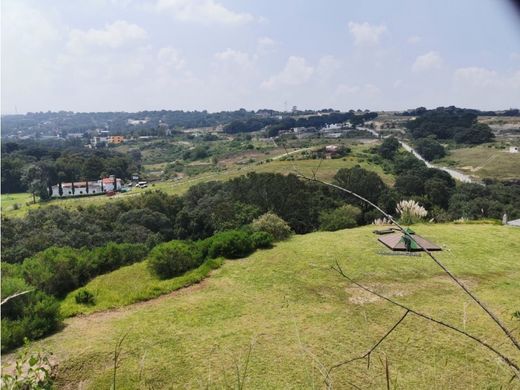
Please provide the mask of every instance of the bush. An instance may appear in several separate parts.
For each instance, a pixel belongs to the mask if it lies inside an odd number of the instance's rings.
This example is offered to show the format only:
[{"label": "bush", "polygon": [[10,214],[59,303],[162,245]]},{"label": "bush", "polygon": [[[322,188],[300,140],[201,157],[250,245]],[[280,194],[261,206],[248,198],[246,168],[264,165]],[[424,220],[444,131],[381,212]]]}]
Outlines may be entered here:
[{"label": "bush", "polygon": [[202,257],[198,247],[194,244],[176,240],[160,244],[151,251],[148,260],[148,266],[159,278],[164,279],[180,275],[191,269],[195,268],[202,263]]},{"label": "bush", "polygon": [[253,247],[257,249],[264,249],[271,248],[274,240],[273,236],[269,233],[262,231],[256,231],[258,232],[254,232],[251,236],[251,238],[253,245]]},{"label": "bush", "polygon": [[76,303],[81,304],[90,305],[94,305],[95,303],[95,299],[93,294],[89,291],[85,289],[81,290],[79,290],[75,295],[75,299]]},{"label": "bush", "polygon": [[[61,323],[61,318],[59,312],[59,303],[55,298],[37,290],[12,299],[2,305],[1,334],[1,351],[4,352],[17,347],[23,344],[25,338],[33,340],[43,337],[57,330]],[[11,278],[3,278],[2,283],[2,299],[15,293],[23,291],[29,288],[21,279],[17,280],[8,280]]]},{"label": "bush", "polygon": [[243,231],[233,230],[218,233],[209,239],[210,241],[208,248],[208,256],[211,258],[216,258],[221,256],[230,259],[235,259],[245,257],[254,251],[253,244],[249,234]]},{"label": "bush", "polygon": [[80,251],[69,248],[60,248],[53,247],[41,252],[30,258],[25,260],[22,266],[23,274],[26,281],[30,284],[40,289],[46,293],[52,295],[59,297],[63,296],[68,292],[73,290],[78,287],[78,267],[79,259],[81,255]]},{"label": "bush", "polygon": [[361,210],[355,206],[349,205],[345,205],[331,211],[326,211],[320,214],[320,230],[329,231],[334,231],[347,228],[351,228],[357,226],[357,221],[361,214]]},{"label": "bush", "polygon": [[292,233],[291,229],[287,223],[281,218],[272,212],[268,212],[253,221],[251,225],[254,231],[260,231],[269,233],[275,241],[281,241],[289,238]]}]

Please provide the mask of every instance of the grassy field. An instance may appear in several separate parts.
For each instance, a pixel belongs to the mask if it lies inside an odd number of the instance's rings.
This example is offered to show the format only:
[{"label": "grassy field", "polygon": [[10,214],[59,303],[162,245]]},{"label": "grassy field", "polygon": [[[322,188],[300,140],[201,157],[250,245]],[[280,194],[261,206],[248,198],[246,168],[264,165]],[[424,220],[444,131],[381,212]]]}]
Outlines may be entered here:
[{"label": "grassy field", "polygon": [[[518,361],[520,356],[493,323],[426,257],[382,256],[383,249],[368,226],[334,233],[316,233],[294,237],[270,250],[258,251],[246,259],[226,262],[199,286],[187,288],[181,293],[111,311],[70,318],[62,331],[32,346],[53,351],[59,363],[58,388],[100,389],[111,387],[114,345],[122,335],[127,334],[117,375],[118,387],[126,389],[157,388],[218,388],[237,387],[237,369],[243,375],[246,364],[245,389],[281,389],[324,388],[319,369],[365,353],[402,316],[403,311],[359,290],[330,269],[337,260],[348,275],[386,295],[481,337]],[[370,368],[361,360],[333,371],[332,378],[335,389],[351,388],[350,382],[362,388],[386,388],[383,361],[388,360],[392,388],[419,389],[451,389],[518,388],[519,382],[508,383],[512,374],[496,357],[473,342],[419,318],[409,317],[372,355]],[[491,225],[415,225],[414,230],[444,247],[438,256],[472,290],[519,336],[519,322],[511,314],[520,309],[520,229]],[[99,289],[117,289],[115,280]],[[138,290],[139,280],[129,276]]]},{"label": "grassy field", "polygon": [[491,178],[503,180],[512,179],[518,179],[520,176],[520,153],[514,154],[508,153],[508,149],[497,149],[488,145],[482,145],[469,148],[465,148],[450,150],[448,156],[441,161],[441,164],[446,164],[458,169],[463,172],[481,178]]},{"label": "grassy field", "polygon": [[[222,264],[222,259],[207,261],[197,268],[188,272],[181,276],[171,279],[161,280],[151,273],[147,267],[146,261],[123,267],[111,273],[96,277],[85,286],[68,294],[61,304],[61,311],[64,317],[68,317],[80,314],[86,314],[109,309],[117,308],[138,302],[148,300],[193,284],[201,281],[209,274],[211,270],[219,268]],[[83,305],[75,303],[75,296],[78,290],[86,289],[94,294],[95,305]]]},{"label": "grassy field", "polygon": [[[325,180],[331,180],[338,169],[352,167],[357,164],[367,169],[377,172],[387,184],[392,185],[394,181],[393,175],[385,174],[380,166],[365,161],[366,157],[365,152],[367,145],[354,145],[352,154],[343,159],[323,160],[320,165],[319,160],[308,160],[284,161],[279,159],[268,162],[264,162],[269,158],[276,157],[271,155],[265,156],[266,160],[256,162],[245,165],[227,164],[230,168],[217,172],[210,172],[178,180],[157,181],[149,184],[148,190],[158,189],[171,194],[182,194],[195,184],[217,180],[225,181],[252,172],[274,172],[284,174],[295,173],[295,168],[303,174],[312,176],[314,170],[318,168],[316,177]],[[2,204],[2,215],[9,217],[20,217],[26,214],[29,210],[54,205],[74,209],[79,206],[98,205],[142,193],[146,189],[134,189],[127,193],[122,193],[111,197],[101,196],[61,199],[55,199],[48,202],[32,204],[32,198],[30,194],[2,194],[1,198]],[[15,203],[19,204],[18,208],[12,207]],[[158,168],[163,165],[153,165]]]}]

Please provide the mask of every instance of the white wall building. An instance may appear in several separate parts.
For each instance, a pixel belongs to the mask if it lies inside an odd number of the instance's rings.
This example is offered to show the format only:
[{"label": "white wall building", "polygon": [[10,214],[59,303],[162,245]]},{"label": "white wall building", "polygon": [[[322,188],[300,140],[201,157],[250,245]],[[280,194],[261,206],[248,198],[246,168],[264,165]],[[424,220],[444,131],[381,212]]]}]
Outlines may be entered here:
[{"label": "white wall building", "polygon": [[[61,195],[60,192],[60,186],[59,184],[52,186],[52,193],[51,197],[55,198],[59,198],[81,196],[92,196],[114,191],[114,177],[106,178],[96,181],[80,181],[72,183],[61,183]],[[121,179],[117,178],[116,181],[116,191],[121,190],[122,186]]]}]

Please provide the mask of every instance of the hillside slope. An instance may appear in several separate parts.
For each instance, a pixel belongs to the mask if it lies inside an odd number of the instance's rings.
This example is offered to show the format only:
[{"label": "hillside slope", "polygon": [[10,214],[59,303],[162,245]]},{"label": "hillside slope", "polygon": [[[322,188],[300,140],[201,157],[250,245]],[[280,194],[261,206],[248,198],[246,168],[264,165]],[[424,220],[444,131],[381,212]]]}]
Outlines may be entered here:
[{"label": "hillside slope", "polygon": [[[383,248],[369,227],[294,237],[270,250],[260,251],[243,260],[228,261],[198,288],[118,310],[69,319],[63,331],[34,345],[54,352],[60,364],[58,379],[60,388],[110,388],[113,349],[118,338],[127,333],[117,377],[119,388],[220,388],[237,384],[237,367],[242,375],[247,362],[246,388],[321,388],[323,383],[318,366],[328,367],[339,361],[361,355],[396,322],[404,312],[356,289],[329,268],[338,261],[350,276],[397,300],[482,337],[518,361],[520,357],[498,330],[440,271],[427,257],[382,256]],[[512,388],[519,383],[507,384],[512,375],[496,357],[472,342],[418,318],[409,317],[379,348],[372,357],[370,369],[364,359],[333,371],[334,388],[350,388],[349,382],[364,388],[384,388],[385,376],[382,360],[387,357],[393,388]],[[520,229],[491,225],[449,225],[416,225],[417,232],[443,246],[439,258],[475,292],[518,334],[519,322],[511,314],[520,309]],[[247,361],[248,348],[253,342],[252,353]]]}]

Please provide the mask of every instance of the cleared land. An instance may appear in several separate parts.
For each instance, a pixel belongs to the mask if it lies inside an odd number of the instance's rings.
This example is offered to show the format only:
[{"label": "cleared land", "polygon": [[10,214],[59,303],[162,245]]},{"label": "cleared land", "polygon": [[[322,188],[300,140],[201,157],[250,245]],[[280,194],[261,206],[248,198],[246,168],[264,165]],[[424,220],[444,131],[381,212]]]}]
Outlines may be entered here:
[{"label": "cleared land", "polygon": [[508,149],[498,149],[489,144],[468,148],[454,149],[449,151],[449,155],[440,162],[451,166],[467,174],[481,178],[492,178],[501,180],[516,179],[520,178],[520,153],[509,153]]},{"label": "cleared land", "polygon": [[[117,375],[118,387],[127,389],[150,388],[219,388],[236,386],[236,367],[243,373],[250,344],[254,342],[245,377],[245,388],[322,388],[322,379],[317,366],[328,367],[342,360],[362,355],[402,316],[403,312],[354,287],[329,269],[336,261],[355,279],[397,300],[479,336],[519,361],[520,356],[491,321],[426,257],[381,256],[383,250],[369,226],[333,233],[315,233],[294,237],[270,250],[259,251],[244,260],[228,261],[199,287],[117,310],[68,319],[64,330],[34,345],[54,352],[59,363],[58,388],[107,389],[111,385],[114,345],[121,335],[128,333]],[[369,370],[364,359],[332,372],[335,388],[350,388],[348,382],[364,388],[386,388],[385,375],[381,360],[388,359],[392,388],[448,389],[514,388],[518,383],[509,383],[512,374],[495,356],[473,343],[431,323],[410,316],[383,344],[372,357]],[[519,321],[511,315],[520,308],[520,229],[491,225],[415,225],[414,230],[444,247],[437,256],[455,273],[519,336]],[[112,286],[122,283],[116,271],[105,277],[112,278]]]}]

